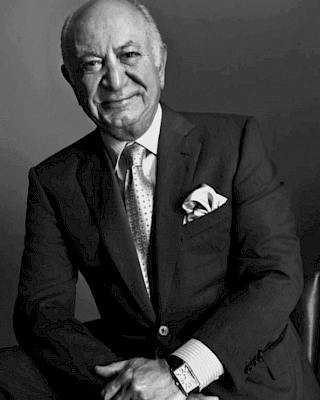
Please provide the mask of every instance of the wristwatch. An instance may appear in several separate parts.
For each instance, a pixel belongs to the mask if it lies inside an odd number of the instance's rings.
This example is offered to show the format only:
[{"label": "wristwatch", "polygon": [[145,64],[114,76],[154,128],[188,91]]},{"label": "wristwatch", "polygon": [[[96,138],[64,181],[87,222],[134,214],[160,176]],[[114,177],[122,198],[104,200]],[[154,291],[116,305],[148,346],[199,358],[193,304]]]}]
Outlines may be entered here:
[{"label": "wristwatch", "polygon": [[176,384],[179,388],[184,394],[187,397],[190,393],[199,392],[200,384],[189,365],[177,356],[171,355],[167,361],[169,365],[171,374]]}]

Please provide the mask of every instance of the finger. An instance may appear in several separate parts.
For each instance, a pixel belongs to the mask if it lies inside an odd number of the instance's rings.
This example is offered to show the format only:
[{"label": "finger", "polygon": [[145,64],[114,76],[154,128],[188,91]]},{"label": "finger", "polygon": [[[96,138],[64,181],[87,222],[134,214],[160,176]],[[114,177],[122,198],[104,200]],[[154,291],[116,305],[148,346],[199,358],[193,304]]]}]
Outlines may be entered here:
[{"label": "finger", "polygon": [[[122,369],[120,374],[117,377],[117,378],[107,384],[102,392],[102,394],[106,400],[110,400],[112,398],[116,395],[121,398],[128,398],[128,400],[132,397],[127,395],[128,390],[130,390],[133,373],[132,368],[127,368],[129,369]],[[126,394],[126,397],[124,397],[124,394]]]},{"label": "finger", "polygon": [[113,381],[113,382],[107,385],[102,391],[102,393],[101,393],[104,399],[104,400],[108,400],[114,397],[119,391],[121,387],[121,383],[117,381]]},{"label": "finger", "polygon": [[106,386],[102,392],[102,397],[103,395],[104,400],[118,399],[119,400],[129,400],[133,399],[133,394],[131,388],[131,381],[125,380],[126,381],[118,380],[118,377],[117,379],[106,385]]},{"label": "finger", "polygon": [[95,371],[100,375],[104,377],[108,377],[116,373],[121,371],[125,366],[127,363],[127,361],[119,361],[121,362],[116,362],[108,365],[106,366],[97,366],[95,367]]}]

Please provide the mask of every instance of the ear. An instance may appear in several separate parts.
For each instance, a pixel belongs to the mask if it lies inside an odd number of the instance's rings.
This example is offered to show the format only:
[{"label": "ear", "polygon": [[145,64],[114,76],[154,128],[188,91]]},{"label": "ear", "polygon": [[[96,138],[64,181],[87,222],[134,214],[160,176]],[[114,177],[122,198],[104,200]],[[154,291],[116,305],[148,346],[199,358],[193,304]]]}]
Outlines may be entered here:
[{"label": "ear", "polygon": [[67,81],[72,87],[74,90],[74,87],[73,80],[72,80],[69,72],[66,66],[65,65],[64,63],[61,67],[61,70],[62,74]]},{"label": "ear", "polygon": [[163,89],[165,84],[165,70],[167,58],[167,48],[165,44],[164,43],[160,50],[160,62],[158,67],[160,83],[161,89]]},{"label": "ear", "polygon": [[76,97],[79,105],[81,106],[80,97],[79,99],[78,93],[76,89],[76,87],[69,71],[67,67],[66,67],[64,63],[61,67],[61,70],[62,74],[66,80],[70,85],[71,86]]}]

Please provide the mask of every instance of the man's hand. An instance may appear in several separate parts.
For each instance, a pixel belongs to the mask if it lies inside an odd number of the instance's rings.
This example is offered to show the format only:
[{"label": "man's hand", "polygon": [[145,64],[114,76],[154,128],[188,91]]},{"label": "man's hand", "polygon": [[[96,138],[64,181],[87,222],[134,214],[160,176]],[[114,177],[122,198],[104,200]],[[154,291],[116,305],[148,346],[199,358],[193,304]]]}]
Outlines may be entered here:
[{"label": "man's hand", "polygon": [[107,366],[96,366],[96,372],[100,375],[107,378],[116,375],[114,379],[106,385],[102,393],[104,400],[109,400],[113,398],[113,400],[186,400],[185,396],[176,385],[171,375],[167,362],[161,359],[153,360],[142,358],[134,358],[132,359],[113,363]]}]

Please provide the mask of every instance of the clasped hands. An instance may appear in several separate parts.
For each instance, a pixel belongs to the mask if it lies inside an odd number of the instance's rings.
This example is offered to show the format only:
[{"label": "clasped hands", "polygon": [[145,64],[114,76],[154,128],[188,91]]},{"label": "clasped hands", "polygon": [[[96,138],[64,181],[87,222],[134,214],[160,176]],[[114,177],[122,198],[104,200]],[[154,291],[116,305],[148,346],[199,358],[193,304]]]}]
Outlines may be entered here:
[{"label": "clasped hands", "polygon": [[[103,400],[186,400],[186,397],[176,385],[171,375],[167,362],[163,359],[152,360],[143,358],[134,358],[127,360],[113,363],[106,366],[97,366],[95,369],[97,373],[103,377],[108,378],[114,377],[105,387],[102,392]],[[188,396],[188,400],[220,400],[215,396],[206,396],[199,394],[193,394]]]}]

